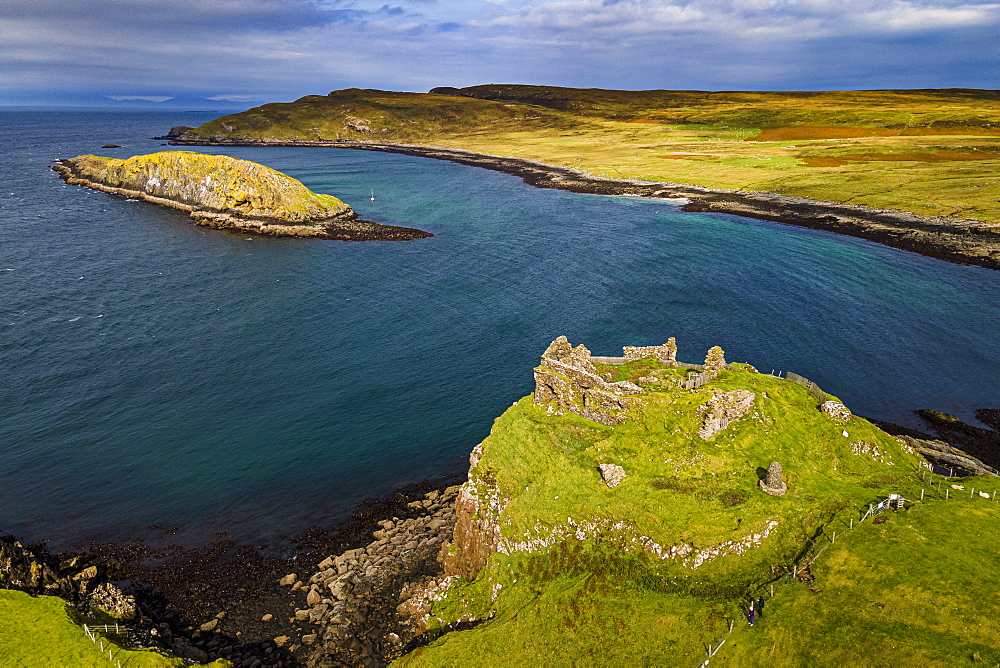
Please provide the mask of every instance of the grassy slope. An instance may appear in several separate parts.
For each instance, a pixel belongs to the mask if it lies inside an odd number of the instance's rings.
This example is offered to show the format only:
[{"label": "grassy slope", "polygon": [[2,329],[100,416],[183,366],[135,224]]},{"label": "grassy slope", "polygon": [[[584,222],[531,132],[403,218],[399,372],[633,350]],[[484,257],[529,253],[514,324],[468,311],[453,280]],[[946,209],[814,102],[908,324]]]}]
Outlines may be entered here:
[{"label": "grassy slope", "polygon": [[[606,91],[523,86],[481,86],[465,91],[495,99],[360,90],[336,91],[327,96],[309,96],[291,104],[271,104],[211,121],[196,130],[202,136],[291,139],[367,139],[454,147],[575,167],[597,175],[694,184],[708,187],[765,191],[938,215],[974,218],[1000,224],[1000,92],[967,90],[782,93],[670,91]],[[368,127],[372,132],[354,130],[351,125]]]},{"label": "grassy slope", "polygon": [[[919,499],[921,483],[913,468],[917,458],[903,451],[897,442],[858,417],[841,426],[823,415],[805,389],[789,382],[743,371],[730,371],[703,389],[689,393],[660,385],[644,395],[645,410],[612,429],[572,415],[551,416],[524,399],[499,417],[472,478],[495,481],[503,496],[512,498],[500,518],[505,536],[544,535],[549,527],[603,518],[627,520],[628,529],[607,531],[601,538],[571,539],[538,553],[495,554],[474,582],[461,582],[433,609],[442,626],[470,616],[488,620],[472,630],[448,633],[402,660],[403,665],[537,665],[538,661],[555,665],[654,664],[666,661],[700,663],[706,645],[724,637],[729,619],[740,619],[749,596],[755,596],[812,546],[818,548],[859,509],[893,491]],[[791,598],[803,587],[787,585],[768,609],[768,625],[783,639],[791,656],[814,657],[805,663],[826,663],[812,654],[839,637],[850,637],[862,659],[873,650],[859,628],[837,633],[833,621],[800,633],[798,608],[812,602]],[[692,569],[675,560],[655,560],[638,549],[621,549],[632,535],[643,534],[666,546],[689,542],[701,549],[754,534],[769,519],[781,522],[771,536],[744,554],[729,554]],[[707,442],[698,438],[696,405],[706,400],[710,389],[747,388],[759,394],[752,413]],[[955,568],[953,537],[950,566],[939,563],[926,581],[919,567],[936,555],[909,558],[913,545],[900,542],[896,552],[883,551],[881,556],[896,563],[896,580],[927,588],[938,586],[934,578],[983,576],[984,570]],[[902,637],[899,656],[963,657],[960,648],[973,637],[953,624],[939,630],[951,639],[931,654],[916,652],[921,631]],[[790,491],[783,497],[768,497],[757,489],[758,468],[777,458],[784,466]],[[867,525],[823,551],[816,573],[867,531],[885,531],[896,525]],[[614,490],[600,483],[596,463],[614,461],[624,467],[629,476]],[[851,452],[849,442],[877,444],[893,465]],[[618,378],[643,376],[655,362],[647,361],[613,369]],[[924,522],[928,546],[948,530],[932,519]],[[977,530],[1000,528],[1000,510],[997,506]],[[840,599],[828,598],[832,606],[852,610],[849,591]],[[755,661],[733,651],[737,665],[751,665]],[[878,591],[897,582],[870,582],[866,586]],[[856,581],[867,566],[851,563]],[[906,517],[924,518],[924,506]],[[743,632],[739,626],[731,641],[734,647]]]},{"label": "grassy slope", "polygon": [[[64,600],[48,596],[32,597],[22,592],[0,589],[0,664],[13,667],[58,666],[72,666],[76,668],[106,668],[110,665],[106,654],[102,655],[100,648],[88,639]],[[168,658],[149,650],[121,650],[115,645],[112,650],[116,659],[129,666],[150,667],[184,666],[186,662],[177,658]],[[230,664],[226,662],[216,662],[210,665],[222,667]]]},{"label": "grassy slope", "polygon": [[[951,502],[933,500],[901,514],[890,513],[887,522],[838,535],[838,540],[823,552],[813,568],[815,594],[802,583],[789,584],[765,608],[765,617],[753,629],[742,625],[717,655],[721,665],[754,665],[764,661],[773,666],[829,665],[897,665],[946,666],[982,662],[992,665],[1000,664],[1000,607],[995,584],[1000,557],[989,541],[1000,532],[1000,504],[977,498],[970,501],[967,491]],[[972,479],[965,486],[986,483]]]}]

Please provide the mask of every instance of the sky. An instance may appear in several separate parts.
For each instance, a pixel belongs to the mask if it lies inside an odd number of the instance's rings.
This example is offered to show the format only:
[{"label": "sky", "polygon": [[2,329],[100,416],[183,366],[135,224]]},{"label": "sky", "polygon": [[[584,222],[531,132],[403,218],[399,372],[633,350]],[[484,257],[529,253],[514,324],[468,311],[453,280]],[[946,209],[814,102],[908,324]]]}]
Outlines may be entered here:
[{"label": "sky", "polygon": [[207,108],[252,106],[350,87],[427,92],[431,87],[507,83],[626,89],[771,90],[818,90],[961,87],[1000,88],[1000,2],[945,0],[398,0],[391,2],[357,0],[0,0],[0,105],[87,105]]}]

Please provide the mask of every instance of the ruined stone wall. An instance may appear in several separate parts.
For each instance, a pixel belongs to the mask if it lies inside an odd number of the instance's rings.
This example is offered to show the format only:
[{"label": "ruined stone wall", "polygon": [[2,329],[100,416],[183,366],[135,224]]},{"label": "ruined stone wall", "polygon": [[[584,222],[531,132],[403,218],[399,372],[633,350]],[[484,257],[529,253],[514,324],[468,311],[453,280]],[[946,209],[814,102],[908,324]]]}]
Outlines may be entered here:
[{"label": "ruined stone wall", "polygon": [[642,388],[628,381],[610,382],[601,377],[591,361],[591,353],[584,345],[572,347],[565,336],[560,336],[550,344],[542,356],[540,365],[533,370],[536,384],[534,400],[537,405],[547,405],[551,411],[558,414],[572,412],[605,425],[614,425],[623,421],[630,402],[628,395],[640,393]]}]

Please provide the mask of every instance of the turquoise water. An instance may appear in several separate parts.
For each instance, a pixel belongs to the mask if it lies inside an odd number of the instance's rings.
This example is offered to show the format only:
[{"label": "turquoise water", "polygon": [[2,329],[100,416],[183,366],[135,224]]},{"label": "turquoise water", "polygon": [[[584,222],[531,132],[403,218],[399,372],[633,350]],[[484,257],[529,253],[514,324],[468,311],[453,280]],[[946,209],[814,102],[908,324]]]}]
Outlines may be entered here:
[{"label": "turquoise water", "polygon": [[[3,112],[0,207],[0,530],[60,547],[91,539],[156,534],[148,525],[179,527],[171,539],[195,543],[221,530],[264,546],[313,524],[331,524],[363,499],[417,480],[463,471],[470,451],[506,407],[532,389],[532,368],[547,344],[560,333],[600,354],[616,354],[622,345],[656,345],[675,335],[682,359],[698,362],[712,344],[764,370],[792,370],[812,379],[861,414],[918,425],[910,411],[928,406],[970,418],[975,408],[1000,406],[1000,272],[957,266],[850,238],[732,216],[683,213],[668,203],[535,189],[508,175],[410,156],[330,149],[276,148],[203,149],[258,161],[293,175],[315,190],[339,195],[367,219],[430,230],[436,237],[402,244],[258,239],[197,228],[180,212],[65,185],[49,170],[49,160],[89,152],[119,156],[163,150],[151,137],[179,124],[195,125],[215,113]],[[108,141],[124,148],[100,150]]]}]

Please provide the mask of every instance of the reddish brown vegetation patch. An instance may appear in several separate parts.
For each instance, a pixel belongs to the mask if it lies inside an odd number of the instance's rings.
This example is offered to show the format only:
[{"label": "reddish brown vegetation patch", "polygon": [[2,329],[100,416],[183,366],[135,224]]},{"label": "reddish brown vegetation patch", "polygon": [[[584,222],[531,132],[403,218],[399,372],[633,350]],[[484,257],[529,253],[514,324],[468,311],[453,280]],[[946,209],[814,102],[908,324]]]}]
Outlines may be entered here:
[{"label": "reddish brown vegetation patch", "polygon": [[692,160],[699,161],[712,161],[717,159],[718,156],[693,154],[667,154],[656,156],[657,158],[666,159]]},{"label": "reddish brown vegetation patch", "polygon": [[896,161],[906,161],[932,163],[954,161],[993,160],[1000,159],[1000,153],[987,151],[958,151],[941,150],[932,152],[894,153],[857,153],[832,156],[811,156],[801,158],[807,167],[839,167],[853,162]]},{"label": "reddish brown vegetation patch", "polygon": [[982,136],[1000,136],[1000,128],[989,128],[966,126],[919,127],[903,128],[875,128],[852,126],[819,126],[804,125],[763,129],[758,135],[747,139],[749,141],[819,140],[824,139],[856,138],[882,136],[888,137],[903,136],[930,136],[953,135]]}]

